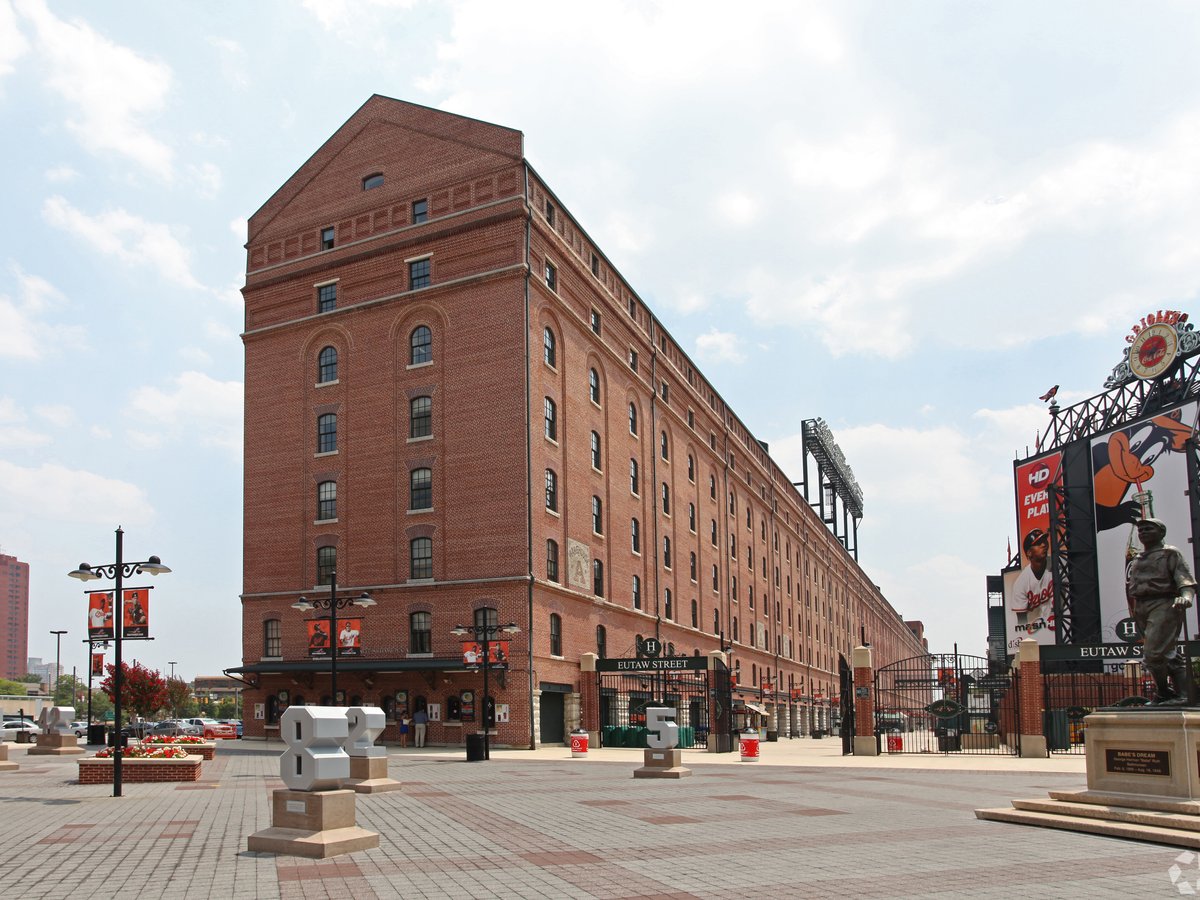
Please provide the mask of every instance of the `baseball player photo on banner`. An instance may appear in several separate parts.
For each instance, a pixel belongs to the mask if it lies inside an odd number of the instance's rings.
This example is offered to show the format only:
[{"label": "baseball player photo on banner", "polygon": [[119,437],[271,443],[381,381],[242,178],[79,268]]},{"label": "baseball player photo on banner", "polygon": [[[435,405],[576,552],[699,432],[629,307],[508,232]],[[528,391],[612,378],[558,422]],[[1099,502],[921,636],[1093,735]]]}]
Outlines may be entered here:
[{"label": "baseball player photo on banner", "polygon": [[88,593],[88,634],[91,641],[114,639],[113,622],[113,594],[104,592]]},{"label": "baseball player photo on banner", "polygon": [[122,613],[124,638],[148,638],[148,610],[149,588],[136,588],[122,591],[123,603]]},{"label": "baseball player photo on banner", "polygon": [[1134,523],[1141,518],[1157,518],[1167,525],[1166,543],[1182,549],[1190,561],[1192,533],[1188,491],[1186,443],[1196,424],[1197,405],[1192,403],[1092,439],[1091,450],[1095,513],[1097,559],[1103,643],[1120,643],[1116,625],[1129,616],[1125,592],[1125,577],[1128,560],[1142,549]]},{"label": "baseball player photo on banner", "polygon": [[1050,487],[1061,484],[1061,452],[1053,452],[1043,457],[1016,465],[1014,473],[1016,499],[1018,544],[1022,566],[1015,579],[1005,579],[1006,604],[1006,654],[1016,655],[1022,640],[1031,638],[1043,645],[1054,644],[1056,640],[1054,616],[1054,584],[1050,553]]}]

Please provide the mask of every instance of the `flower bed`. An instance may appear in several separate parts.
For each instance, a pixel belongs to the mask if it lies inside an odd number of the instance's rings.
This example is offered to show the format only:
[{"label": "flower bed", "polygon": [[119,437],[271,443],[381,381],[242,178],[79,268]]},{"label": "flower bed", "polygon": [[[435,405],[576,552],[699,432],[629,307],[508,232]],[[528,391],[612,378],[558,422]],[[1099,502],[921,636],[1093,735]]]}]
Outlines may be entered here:
[{"label": "flower bed", "polygon": [[143,739],[141,743],[143,746],[160,747],[166,746],[177,748],[186,748],[186,752],[202,756],[206,760],[213,760],[217,744],[197,736],[156,736]]},{"label": "flower bed", "polygon": [[[181,748],[140,748],[135,744],[122,753],[122,781],[128,783],[179,782],[194,782],[199,780],[201,770],[202,758],[198,755],[190,754]],[[94,757],[78,760],[80,784],[104,784],[113,782],[113,762],[110,748],[101,751]]]}]

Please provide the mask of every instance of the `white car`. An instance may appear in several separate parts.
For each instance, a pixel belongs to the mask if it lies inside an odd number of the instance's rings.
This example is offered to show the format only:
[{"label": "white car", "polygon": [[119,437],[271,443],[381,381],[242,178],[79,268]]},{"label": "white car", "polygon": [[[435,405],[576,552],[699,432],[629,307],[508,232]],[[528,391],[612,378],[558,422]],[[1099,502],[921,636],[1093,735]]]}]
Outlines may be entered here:
[{"label": "white car", "polygon": [[7,741],[15,741],[17,738],[17,734],[22,732],[32,738],[32,737],[42,734],[41,728],[32,722],[25,720],[10,720],[4,722],[0,729],[0,740]]},{"label": "white car", "polygon": [[72,721],[69,726],[69,730],[74,733],[77,737],[82,738],[87,736],[88,732],[88,723],[81,721]]}]

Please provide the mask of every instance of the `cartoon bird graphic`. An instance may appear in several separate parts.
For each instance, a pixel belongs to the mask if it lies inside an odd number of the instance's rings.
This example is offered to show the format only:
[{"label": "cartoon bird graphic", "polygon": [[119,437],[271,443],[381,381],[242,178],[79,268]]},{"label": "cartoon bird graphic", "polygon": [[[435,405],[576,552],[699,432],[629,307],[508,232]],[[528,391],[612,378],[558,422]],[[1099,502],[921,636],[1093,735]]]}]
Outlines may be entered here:
[{"label": "cartoon bird graphic", "polygon": [[1059,389],[1059,385],[1057,384],[1038,398],[1044,402],[1048,402],[1055,397]]}]

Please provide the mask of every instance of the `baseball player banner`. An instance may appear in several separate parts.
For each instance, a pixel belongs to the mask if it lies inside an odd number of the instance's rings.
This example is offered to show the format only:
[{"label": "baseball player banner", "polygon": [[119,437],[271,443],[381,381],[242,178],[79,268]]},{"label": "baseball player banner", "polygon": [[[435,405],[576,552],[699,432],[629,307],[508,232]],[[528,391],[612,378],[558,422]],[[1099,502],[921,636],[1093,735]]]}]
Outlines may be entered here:
[{"label": "baseball player banner", "polygon": [[122,611],[123,627],[122,633],[124,638],[144,639],[149,637],[148,630],[148,610],[149,588],[135,588],[122,591],[123,607]]},{"label": "baseball player banner", "polygon": [[339,656],[361,656],[361,619],[354,618],[338,620],[337,648]]},{"label": "baseball player banner", "polygon": [[[490,641],[487,650],[489,667],[494,669],[499,668],[508,668],[509,641]],[[462,642],[464,664],[467,668],[476,669],[482,664],[484,655],[484,645],[480,642]]]},{"label": "baseball player banner", "polygon": [[92,676],[102,676],[104,673],[104,653],[91,653],[91,672]]},{"label": "baseball player banner", "polygon": [[115,637],[113,627],[113,593],[98,592],[88,593],[88,630],[89,640],[95,641],[102,640],[110,640]]},{"label": "baseball player banner", "polygon": [[1015,656],[1023,639],[1032,638],[1040,644],[1054,644],[1056,640],[1054,617],[1054,588],[1052,566],[1050,560],[1050,488],[1062,484],[1061,453],[1057,451],[1017,465],[1014,472],[1016,496],[1018,544],[1021,553],[1022,567],[1014,580],[1005,579],[1006,605],[1006,654]]},{"label": "baseball player banner", "polygon": [[1091,449],[1102,638],[1103,643],[1121,643],[1119,623],[1129,617],[1125,591],[1126,562],[1141,549],[1134,524],[1140,517],[1155,517],[1167,525],[1166,544],[1189,549],[1192,537],[1185,441],[1191,436],[1196,421],[1197,405],[1192,403],[1093,439]]}]

